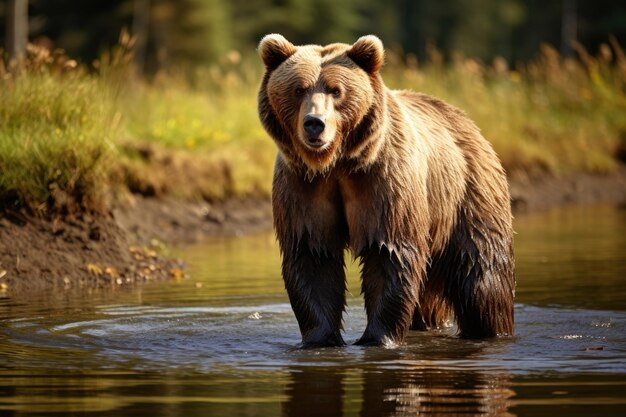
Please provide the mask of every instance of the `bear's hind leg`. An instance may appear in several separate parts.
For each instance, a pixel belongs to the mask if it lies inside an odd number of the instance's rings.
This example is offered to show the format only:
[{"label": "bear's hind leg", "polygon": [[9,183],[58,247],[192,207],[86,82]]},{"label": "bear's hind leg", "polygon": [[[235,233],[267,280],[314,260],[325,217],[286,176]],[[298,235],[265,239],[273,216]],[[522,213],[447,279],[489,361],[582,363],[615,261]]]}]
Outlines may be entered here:
[{"label": "bear's hind leg", "polygon": [[297,250],[287,251],[283,254],[282,270],[286,289],[302,335],[302,347],[337,346],[346,345],[341,335],[342,321],[342,316],[345,306],[345,294],[346,288],[343,253],[343,249],[332,252],[324,252],[320,253],[311,249],[304,237],[297,245]]},{"label": "bear's hind leg", "polygon": [[415,309],[410,330],[416,330],[423,331],[440,328],[453,316],[453,312],[445,293],[447,276],[440,272],[441,261],[438,259],[433,261],[428,269],[426,276],[426,282],[420,295],[418,304]]},{"label": "bear's hind leg", "polygon": [[494,224],[494,219],[473,217],[466,211],[461,211],[457,225],[446,249],[444,262],[449,268],[449,278],[448,297],[453,305],[462,338],[482,338],[513,335],[514,327],[514,308],[513,304],[515,281],[511,230],[497,231],[485,225]]}]

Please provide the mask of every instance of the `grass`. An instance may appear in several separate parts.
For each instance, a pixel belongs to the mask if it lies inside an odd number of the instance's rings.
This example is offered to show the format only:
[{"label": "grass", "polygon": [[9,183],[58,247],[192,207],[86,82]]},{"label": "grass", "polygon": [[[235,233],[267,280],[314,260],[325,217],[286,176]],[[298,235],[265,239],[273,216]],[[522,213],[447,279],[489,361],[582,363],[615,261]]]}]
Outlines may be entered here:
[{"label": "grass", "polygon": [[10,204],[25,205],[42,211],[50,206],[60,209],[66,209],[74,202],[86,206],[101,207],[106,197],[110,162],[116,158],[115,139],[119,136],[121,129],[114,102],[108,90],[98,78],[78,70],[57,77],[39,63],[19,73],[0,72],[0,100],[3,104],[0,109],[0,201]]},{"label": "grass", "polygon": [[[257,71],[255,67],[253,79],[244,81],[243,76],[230,73],[220,74],[224,82],[220,87],[212,85],[207,81],[200,81],[193,87],[176,77],[162,77],[150,85],[143,85],[133,98],[124,105],[127,117],[130,147],[140,142],[156,151],[155,158],[173,156],[173,161],[185,161],[186,172],[182,170],[173,178],[182,180],[181,184],[171,184],[172,178],[165,178],[159,188],[165,188],[180,197],[222,198],[253,193],[268,194],[270,189],[272,166],[275,155],[275,147],[262,128],[258,119],[256,107]],[[153,158],[144,159],[141,163],[150,172]],[[214,170],[212,175],[203,176],[202,168]],[[190,188],[184,185],[190,181],[196,185]]]},{"label": "grass", "polygon": [[[211,200],[255,194],[269,194],[275,147],[262,129],[256,113],[256,92],[262,73],[259,63],[243,61],[238,53],[232,51],[219,64],[197,71],[192,78],[160,73],[150,82],[137,77],[132,70],[130,49],[133,41],[123,36],[120,45],[104,56],[90,72],[59,52],[52,54],[32,48],[27,59],[7,67],[0,64],[0,189],[0,204],[24,206],[37,211],[95,209],[105,209],[116,196],[129,192]],[[389,54],[383,78],[391,88],[408,88],[436,95],[465,110],[495,147],[509,173],[565,175],[576,172],[612,172],[620,164],[616,156],[626,148],[626,58],[615,41],[593,57],[580,48],[578,59],[565,59],[546,45],[535,60],[510,71],[501,58],[488,65],[457,55],[446,64],[434,49],[428,62],[418,64],[415,59]]]},{"label": "grass", "polygon": [[544,174],[562,175],[577,172],[591,172],[604,173],[614,171],[619,163],[615,156],[626,138],[626,60],[619,45],[613,42],[613,49],[604,44],[598,57],[590,57],[579,47],[583,59],[563,58],[550,46],[544,44],[536,59],[511,71],[500,57],[488,66],[469,58],[456,56],[449,65],[444,65],[435,50],[429,63],[420,68],[413,62],[406,65],[390,65],[394,70],[390,78],[394,88],[409,88],[441,97],[467,112],[494,146],[509,173]]}]

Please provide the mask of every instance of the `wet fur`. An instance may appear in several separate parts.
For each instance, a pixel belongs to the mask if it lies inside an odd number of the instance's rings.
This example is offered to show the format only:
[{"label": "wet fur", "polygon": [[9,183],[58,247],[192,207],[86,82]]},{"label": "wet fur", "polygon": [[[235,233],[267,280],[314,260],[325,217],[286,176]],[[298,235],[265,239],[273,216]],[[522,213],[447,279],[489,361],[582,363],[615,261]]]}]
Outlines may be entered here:
[{"label": "wet fur", "polygon": [[[432,97],[407,91],[387,90],[378,71],[383,60],[382,43],[372,36],[359,39],[354,45],[334,44],[327,46],[295,47],[278,35],[268,35],[258,47],[267,69],[259,90],[259,112],[261,121],[278,146],[272,196],[274,223],[282,255],[282,276],[306,346],[341,345],[342,314],[345,306],[344,250],[348,247],[362,263],[362,285],[368,324],[358,344],[391,345],[403,342],[409,328],[424,330],[440,326],[448,319],[456,318],[462,337],[479,338],[513,334],[514,265],[512,247],[512,222],[507,181],[499,160],[476,126],[462,112]],[[351,89],[348,97],[335,101],[336,133],[328,150],[312,153],[297,136],[303,105],[291,92],[295,82],[319,82],[311,88],[322,88],[329,74]]]}]

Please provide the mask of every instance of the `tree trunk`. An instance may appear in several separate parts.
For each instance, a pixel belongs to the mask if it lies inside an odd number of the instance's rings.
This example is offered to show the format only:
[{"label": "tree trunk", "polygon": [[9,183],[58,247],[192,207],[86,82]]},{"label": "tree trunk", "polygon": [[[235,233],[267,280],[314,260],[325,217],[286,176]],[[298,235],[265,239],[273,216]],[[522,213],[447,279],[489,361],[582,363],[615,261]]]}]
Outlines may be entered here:
[{"label": "tree trunk", "polygon": [[576,0],[563,0],[562,5],[562,31],[561,52],[563,56],[570,56],[573,54],[573,50],[572,46],[574,41],[577,41],[577,21]]},{"label": "tree trunk", "polygon": [[134,50],[134,58],[137,69],[141,73],[144,71],[149,33],[150,9],[150,0],[134,0],[134,4],[132,30],[132,34],[136,39]]},{"label": "tree trunk", "polygon": [[11,57],[22,54],[24,54],[28,38],[28,0],[8,0],[6,19],[6,47],[7,51]]}]

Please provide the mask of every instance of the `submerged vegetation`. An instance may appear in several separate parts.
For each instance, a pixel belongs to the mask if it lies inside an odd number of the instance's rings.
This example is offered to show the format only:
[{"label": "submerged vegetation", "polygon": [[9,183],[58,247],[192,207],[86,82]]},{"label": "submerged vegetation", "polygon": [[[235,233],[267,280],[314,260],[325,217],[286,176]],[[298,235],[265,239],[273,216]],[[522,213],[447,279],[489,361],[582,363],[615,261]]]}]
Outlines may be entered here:
[{"label": "submerged vegetation", "polygon": [[[112,200],[130,192],[211,200],[255,194],[268,195],[275,148],[257,120],[256,94],[262,71],[256,60],[246,60],[233,50],[219,64],[190,76],[160,73],[148,82],[133,71],[131,51],[132,40],[123,34],[120,44],[89,68],[79,65],[64,54],[30,46],[27,59],[0,67],[0,204],[27,207],[36,211],[88,209],[106,209]],[[383,79],[391,88],[407,88],[439,96],[465,110],[495,147],[510,175],[564,175],[575,172],[611,172],[617,168],[626,144],[626,56],[614,40],[593,57],[579,47],[577,58],[565,58],[546,45],[536,59],[513,69],[501,58],[488,65],[457,55],[446,61],[434,48],[427,63],[390,52]]]}]

